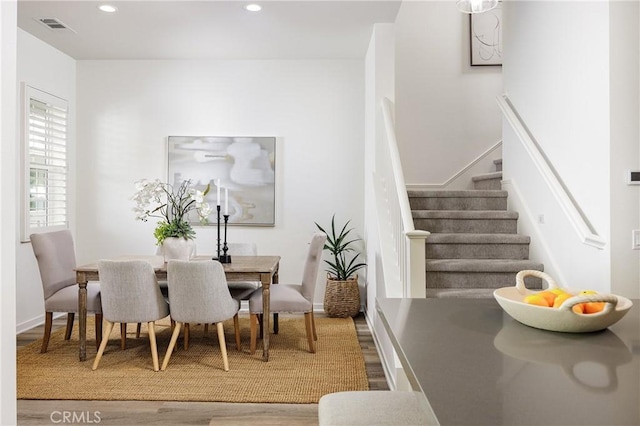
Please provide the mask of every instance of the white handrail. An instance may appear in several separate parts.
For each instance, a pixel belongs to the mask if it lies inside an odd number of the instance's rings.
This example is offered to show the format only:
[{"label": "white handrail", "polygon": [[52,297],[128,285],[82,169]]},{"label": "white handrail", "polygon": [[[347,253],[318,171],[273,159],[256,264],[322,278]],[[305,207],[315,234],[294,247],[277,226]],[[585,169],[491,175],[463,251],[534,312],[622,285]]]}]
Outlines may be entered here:
[{"label": "white handrail", "polygon": [[414,226],[409,203],[408,196],[406,196],[406,186],[402,170],[402,167],[395,134],[395,127],[392,112],[392,106],[391,102],[388,98],[384,98],[382,102],[383,117],[389,157],[390,161],[396,188],[402,188],[404,196],[398,197],[399,207],[404,229],[409,230],[413,230]]},{"label": "white handrail", "polygon": [[584,244],[600,249],[605,247],[606,241],[595,231],[586,218],[556,174],[532,137],[530,133],[506,95],[505,94],[498,96],[497,101],[504,116],[516,134],[535,166],[542,176],[556,200],[572,225],[578,236]]},{"label": "white handrail", "polygon": [[374,176],[374,187],[376,194],[376,203],[378,211],[378,227],[380,234],[381,252],[387,297],[426,297],[425,239],[430,233],[426,231],[415,230],[396,140],[392,111],[393,107],[391,101],[385,98],[382,102],[382,113],[385,130],[384,137],[376,141],[376,164]]}]

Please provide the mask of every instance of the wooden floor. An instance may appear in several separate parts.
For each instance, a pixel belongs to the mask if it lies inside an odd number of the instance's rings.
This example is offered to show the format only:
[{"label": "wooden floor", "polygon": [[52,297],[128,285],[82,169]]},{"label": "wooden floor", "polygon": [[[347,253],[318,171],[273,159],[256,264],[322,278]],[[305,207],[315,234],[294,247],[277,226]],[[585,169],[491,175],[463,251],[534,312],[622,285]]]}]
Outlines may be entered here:
[{"label": "wooden floor", "polygon": [[[113,401],[17,400],[18,425],[62,424],[66,423],[112,425],[212,425],[216,426],[247,425],[318,425],[317,404],[256,404],[143,401]],[[375,345],[363,314],[354,318],[358,336],[364,357],[371,390],[387,390],[388,387]],[[43,334],[42,327],[37,327],[17,336],[17,344],[18,348],[41,338]],[[65,327],[65,319],[54,320],[54,328]]]}]

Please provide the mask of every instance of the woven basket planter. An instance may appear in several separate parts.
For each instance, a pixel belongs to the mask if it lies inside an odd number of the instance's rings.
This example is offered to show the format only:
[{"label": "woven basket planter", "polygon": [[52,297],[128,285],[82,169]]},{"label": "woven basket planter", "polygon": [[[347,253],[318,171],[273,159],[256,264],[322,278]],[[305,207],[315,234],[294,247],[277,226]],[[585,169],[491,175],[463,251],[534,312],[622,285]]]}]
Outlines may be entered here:
[{"label": "woven basket planter", "polygon": [[343,318],[356,316],[360,310],[360,296],[357,275],[345,281],[340,281],[334,280],[329,277],[327,279],[324,301],[324,311],[330,317],[338,317]]}]

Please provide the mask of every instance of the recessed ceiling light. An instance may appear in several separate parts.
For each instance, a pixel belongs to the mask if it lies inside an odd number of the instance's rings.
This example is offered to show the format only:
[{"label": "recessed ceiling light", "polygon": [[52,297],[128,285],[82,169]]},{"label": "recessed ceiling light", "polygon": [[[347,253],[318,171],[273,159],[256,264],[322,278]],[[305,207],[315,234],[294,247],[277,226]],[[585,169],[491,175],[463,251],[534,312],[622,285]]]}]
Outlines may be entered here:
[{"label": "recessed ceiling light", "polygon": [[103,5],[101,5],[98,7],[101,11],[109,13],[113,13],[117,11],[118,10],[117,7],[111,5],[105,4]]},{"label": "recessed ceiling light", "polygon": [[262,8],[260,5],[256,4],[249,4],[245,6],[244,7],[247,11],[256,12],[260,11]]}]

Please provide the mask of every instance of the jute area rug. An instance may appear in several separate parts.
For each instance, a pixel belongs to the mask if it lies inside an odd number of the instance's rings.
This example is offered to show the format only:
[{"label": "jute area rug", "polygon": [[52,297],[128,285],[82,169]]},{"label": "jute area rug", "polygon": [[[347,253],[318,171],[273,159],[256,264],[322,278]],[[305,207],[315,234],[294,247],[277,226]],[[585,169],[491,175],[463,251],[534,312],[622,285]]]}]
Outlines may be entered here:
[{"label": "jute area rug", "polygon": [[[368,390],[368,379],[354,324],[351,318],[316,318],[318,339],[316,354],[309,353],[304,326],[304,319],[300,317],[280,318],[279,334],[270,336],[270,362],[262,362],[261,339],[254,355],[249,354],[249,320],[241,317],[242,352],[236,351],[232,320],[224,323],[230,371],[224,372],[215,326],[210,326],[206,337],[202,325],[191,325],[188,351],[183,349],[181,337],[165,371],[154,372],[147,332],[144,324],[140,338],[135,339],[135,324],[128,324],[127,350],[120,350],[119,325],[115,327],[97,370],[91,371],[96,352],[94,339],[87,339],[87,361],[78,361],[77,323],[71,340],[65,342],[63,328],[52,333],[47,353],[40,354],[41,341],[37,341],[20,349],[17,354],[17,399],[199,401],[253,403],[317,403],[321,396],[328,393],[352,390]],[[169,320],[163,320],[156,328],[160,365],[170,341]],[[88,319],[87,336],[94,336],[93,317]]]}]

